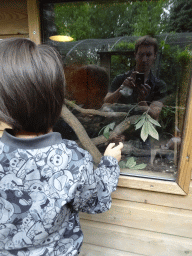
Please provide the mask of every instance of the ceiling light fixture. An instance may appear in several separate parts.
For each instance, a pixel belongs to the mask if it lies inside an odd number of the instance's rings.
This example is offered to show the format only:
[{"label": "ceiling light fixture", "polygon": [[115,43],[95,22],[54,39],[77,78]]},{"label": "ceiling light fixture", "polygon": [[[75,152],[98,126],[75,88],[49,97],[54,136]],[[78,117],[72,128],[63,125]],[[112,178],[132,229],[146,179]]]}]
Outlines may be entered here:
[{"label": "ceiling light fixture", "polygon": [[66,42],[73,41],[73,38],[69,36],[59,35],[53,35],[55,36],[51,36],[48,38],[54,41],[62,42]]}]

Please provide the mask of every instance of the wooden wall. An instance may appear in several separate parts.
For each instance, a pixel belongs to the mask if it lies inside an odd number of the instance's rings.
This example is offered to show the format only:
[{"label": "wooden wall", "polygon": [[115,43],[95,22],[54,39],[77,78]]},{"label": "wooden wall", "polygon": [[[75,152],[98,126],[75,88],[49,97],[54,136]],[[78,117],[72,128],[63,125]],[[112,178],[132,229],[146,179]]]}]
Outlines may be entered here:
[{"label": "wooden wall", "polygon": [[[16,37],[29,38],[28,18],[27,7],[27,0],[1,0],[0,3],[0,39],[8,38],[12,37]],[[3,132],[4,128],[9,127],[5,124],[0,122],[0,137],[2,134],[2,130]]]},{"label": "wooden wall", "polygon": [[84,234],[84,242],[80,256],[100,255],[102,256],[106,255],[110,256],[114,255],[121,256],[129,255],[138,256],[142,255],[151,256],[186,256],[192,255],[192,181],[191,183],[189,196],[182,196],[138,190],[122,188],[118,187],[116,191],[113,194],[113,201],[111,209],[106,213],[94,215],[90,215],[83,213],[80,214],[81,224]]},{"label": "wooden wall", "polygon": [[15,37],[15,36],[22,37],[29,37],[28,21],[27,8],[27,0],[1,0],[0,3],[0,38]]}]

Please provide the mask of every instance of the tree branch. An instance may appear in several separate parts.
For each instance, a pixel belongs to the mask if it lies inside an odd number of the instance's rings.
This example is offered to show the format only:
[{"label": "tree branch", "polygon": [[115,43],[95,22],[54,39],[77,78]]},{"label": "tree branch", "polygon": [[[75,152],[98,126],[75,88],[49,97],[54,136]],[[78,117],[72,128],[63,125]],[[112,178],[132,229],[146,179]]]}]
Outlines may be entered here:
[{"label": "tree branch", "polygon": [[97,164],[100,162],[102,155],[100,152],[91,140],[87,134],[87,133],[82,125],[76,117],[72,114],[68,108],[64,105],[62,108],[62,116],[67,123],[72,127],[76,134],[80,142],[84,149],[86,149],[93,157],[94,162]]},{"label": "tree branch", "polygon": [[127,115],[127,113],[123,112],[109,112],[101,111],[93,109],[85,109],[80,107],[71,101],[70,101],[66,99],[65,100],[66,105],[70,106],[71,107],[79,112],[83,114],[90,115],[96,115],[106,117],[126,117]]},{"label": "tree branch", "polygon": [[94,144],[96,145],[100,145],[110,140],[119,135],[120,135],[126,130],[133,124],[134,124],[137,119],[140,117],[136,115],[135,116],[131,116],[125,119],[119,124],[116,126],[114,130],[110,132],[110,135],[108,140],[102,135],[95,138],[91,139]]}]

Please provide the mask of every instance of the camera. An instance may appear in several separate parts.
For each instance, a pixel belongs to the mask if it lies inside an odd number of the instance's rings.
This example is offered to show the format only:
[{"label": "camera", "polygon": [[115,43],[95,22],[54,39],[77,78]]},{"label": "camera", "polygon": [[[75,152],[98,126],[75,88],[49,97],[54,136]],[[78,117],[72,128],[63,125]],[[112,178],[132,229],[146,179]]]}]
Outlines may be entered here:
[{"label": "camera", "polygon": [[141,84],[144,84],[144,73],[139,73],[135,75],[137,76],[136,77],[135,84],[137,87],[141,86]]}]

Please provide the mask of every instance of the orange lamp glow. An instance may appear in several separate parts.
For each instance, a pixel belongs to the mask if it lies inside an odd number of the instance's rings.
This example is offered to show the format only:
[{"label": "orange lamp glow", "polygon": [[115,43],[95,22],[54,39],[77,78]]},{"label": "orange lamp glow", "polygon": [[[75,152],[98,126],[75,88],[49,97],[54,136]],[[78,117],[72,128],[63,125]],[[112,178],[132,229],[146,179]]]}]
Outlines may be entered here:
[{"label": "orange lamp glow", "polygon": [[66,42],[73,41],[73,38],[69,36],[59,35],[55,35],[48,38],[54,41],[62,42]]}]

